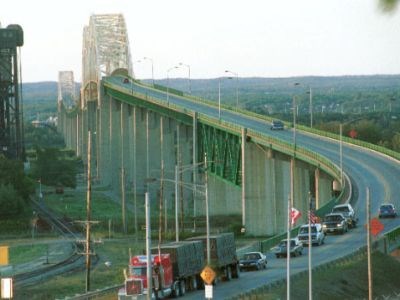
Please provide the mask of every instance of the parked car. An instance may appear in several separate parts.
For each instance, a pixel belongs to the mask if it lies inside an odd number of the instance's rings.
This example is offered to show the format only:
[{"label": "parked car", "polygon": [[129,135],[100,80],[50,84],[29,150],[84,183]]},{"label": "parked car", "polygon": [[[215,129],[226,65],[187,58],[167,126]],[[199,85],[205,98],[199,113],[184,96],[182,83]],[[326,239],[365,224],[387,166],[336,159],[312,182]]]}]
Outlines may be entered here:
[{"label": "parked car", "polygon": [[258,270],[262,269],[266,269],[267,261],[266,257],[263,253],[259,252],[249,252],[244,254],[242,258],[239,260],[239,264],[240,270],[241,271],[249,269],[254,269]]},{"label": "parked car", "polygon": [[339,232],[339,233],[343,234],[348,231],[348,223],[342,213],[331,213],[326,215],[325,214],[324,220],[322,224],[323,231],[326,233],[335,233]]},{"label": "parked car", "polygon": [[346,219],[349,228],[353,228],[356,227],[356,226],[358,219],[356,218],[354,209],[352,208],[351,204],[347,203],[348,204],[342,204],[334,206],[331,212],[334,213],[341,213]]},{"label": "parked car", "polygon": [[395,218],[397,215],[395,207],[393,204],[381,204],[379,210],[379,218],[390,217]]},{"label": "parked car", "polygon": [[271,122],[271,126],[270,129],[273,130],[284,130],[284,123],[282,121],[278,120],[274,120]]},{"label": "parked car", "polygon": [[[302,255],[303,247],[303,246],[299,239],[297,237],[295,238],[291,238],[290,241],[290,256],[293,257]],[[271,249],[277,258],[283,257],[287,257],[287,239],[283,239],[279,244]]]},{"label": "parked car", "polygon": [[[315,223],[317,224],[312,224],[310,225],[311,229],[311,244],[313,244],[318,245],[318,246],[323,244],[325,239],[325,233],[322,228],[322,225],[319,223]],[[309,241],[309,224],[303,224],[299,229],[297,238],[304,244],[308,245]]]}]

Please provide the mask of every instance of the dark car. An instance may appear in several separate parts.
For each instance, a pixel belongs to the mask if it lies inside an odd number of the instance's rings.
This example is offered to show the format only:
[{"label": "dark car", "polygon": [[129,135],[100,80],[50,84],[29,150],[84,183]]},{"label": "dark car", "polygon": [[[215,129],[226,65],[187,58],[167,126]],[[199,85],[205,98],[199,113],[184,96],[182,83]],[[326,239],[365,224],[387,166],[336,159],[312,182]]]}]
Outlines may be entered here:
[{"label": "dark car", "polygon": [[[293,257],[302,255],[303,247],[303,245],[297,237],[295,238],[291,238],[290,241],[290,247],[289,251],[291,256]],[[271,250],[275,255],[278,258],[283,257],[287,257],[287,239],[283,239],[279,244],[271,249]]]},{"label": "dark car", "polygon": [[270,129],[273,130],[284,130],[284,123],[282,121],[278,120],[273,120],[271,124],[271,125]]},{"label": "dark car", "polygon": [[260,252],[248,252],[243,255],[242,259],[240,259],[239,263],[240,271],[242,271],[246,269],[257,269],[255,270],[265,269],[267,264],[266,256]]},{"label": "dark car", "polygon": [[395,218],[397,215],[395,208],[393,204],[382,204],[379,209],[379,218],[390,217]]},{"label": "dark car", "polygon": [[326,233],[336,233],[338,232],[342,234],[348,231],[348,223],[345,217],[340,213],[331,213],[326,215],[325,214],[324,220],[322,224],[323,230]]}]

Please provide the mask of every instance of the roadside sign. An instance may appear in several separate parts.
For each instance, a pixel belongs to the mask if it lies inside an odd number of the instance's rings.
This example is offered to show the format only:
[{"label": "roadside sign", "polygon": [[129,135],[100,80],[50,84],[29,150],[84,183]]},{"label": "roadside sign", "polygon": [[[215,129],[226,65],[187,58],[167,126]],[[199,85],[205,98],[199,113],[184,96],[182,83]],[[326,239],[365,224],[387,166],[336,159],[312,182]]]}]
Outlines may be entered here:
[{"label": "roadside sign", "polygon": [[208,299],[212,299],[213,297],[213,286],[211,285],[205,285],[205,298]]},{"label": "roadside sign", "polygon": [[13,279],[11,278],[1,278],[1,299],[12,299],[13,297]]},{"label": "roadside sign", "polygon": [[212,268],[208,266],[206,266],[202,271],[200,275],[203,280],[207,285],[211,285],[213,281],[215,278],[216,274]]},{"label": "roadside sign", "polygon": [[384,226],[377,218],[373,218],[370,222],[370,227],[371,233],[375,236],[379,234],[384,228]]},{"label": "roadside sign", "polygon": [[8,265],[9,263],[8,246],[0,246],[0,265]]}]

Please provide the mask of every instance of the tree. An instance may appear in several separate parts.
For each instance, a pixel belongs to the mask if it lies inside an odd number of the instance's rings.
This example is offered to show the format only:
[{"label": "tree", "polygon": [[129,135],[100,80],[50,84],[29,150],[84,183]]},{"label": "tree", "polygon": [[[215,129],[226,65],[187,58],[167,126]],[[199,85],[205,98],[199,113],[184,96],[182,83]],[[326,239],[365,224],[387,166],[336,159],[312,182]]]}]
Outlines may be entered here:
[{"label": "tree", "polygon": [[42,183],[48,185],[52,186],[56,186],[60,184],[64,186],[69,187],[76,188],[76,183],[77,161],[78,160],[65,157],[68,153],[63,152],[58,149],[54,148],[41,148],[37,147],[36,150],[37,155],[37,159],[35,165],[33,169],[33,176],[38,179],[40,178]]},{"label": "tree", "polygon": [[395,133],[395,135],[393,137],[391,143],[392,141],[392,146],[393,150],[400,152],[400,133]]},{"label": "tree", "polygon": [[385,12],[392,12],[396,9],[399,2],[399,0],[380,0],[379,2],[381,9]]},{"label": "tree", "polygon": [[26,176],[25,175],[22,161],[14,160],[9,160],[4,156],[0,154],[0,185],[11,185],[18,195],[20,197],[25,201],[28,201],[29,197],[34,191],[34,184],[31,179]]},{"label": "tree", "polygon": [[23,209],[24,207],[24,202],[22,198],[14,188],[11,184],[3,185],[2,183],[0,186],[0,205],[1,209],[0,212],[0,216],[10,216],[19,214]]}]

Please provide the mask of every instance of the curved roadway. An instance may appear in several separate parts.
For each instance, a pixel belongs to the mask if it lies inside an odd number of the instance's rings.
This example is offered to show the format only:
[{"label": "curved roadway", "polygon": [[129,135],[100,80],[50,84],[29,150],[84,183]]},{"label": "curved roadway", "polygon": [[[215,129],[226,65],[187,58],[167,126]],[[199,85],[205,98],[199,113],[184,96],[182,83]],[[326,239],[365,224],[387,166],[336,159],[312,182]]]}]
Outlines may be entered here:
[{"label": "curved roadway", "polygon": [[[330,235],[326,238],[325,245],[318,247],[314,247],[312,252],[313,266],[319,265],[351,253],[366,244],[366,233],[364,226],[366,219],[366,188],[370,188],[371,212],[372,217],[377,215],[379,205],[384,202],[393,203],[396,207],[400,207],[400,198],[397,191],[400,174],[400,163],[390,158],[366,149],[343,143],[343,170],[352,180],[358,192],[352,202],[359,220],[359,226],[343,235]],[[242,292],[286,277],[286,259],[275,259],[271,254],[267,254],[268,262],[267,269],[262,271],[240,273],[242,278],[214,286],[214,298],[218,299],[229,298]],[[214,117],[218,118],[218,108],[209,106],[201,102],[195,103],[178,96],[171,94],[167,96],[165,92],[150,89],[134,83],[124,84],[120,78],[112,77],[105,80],[123,87],[128,92],[132,90],[145,94],[165,103],[168,99],[170,103]],[[339,149],[339,142],[337,141],[297,131],[296,136],[296,144],[300,146],[316,152],[326,157],[338,165],[340,160]],[[275,131],[269,131],[270,124],[231,111],[221,110],[221,120],[229,122],[273,136],[292,143],[293,137],[293,130]],[[291,260],[291,274],[308,269],[307,248],[302,257],[298,257]],[[393,220],[382,220],[386,232],[398,226],[400,222],[400,218]],[[204,296],[204,291],[195,291],[187,294],[183,299],[197,299]]]}]

